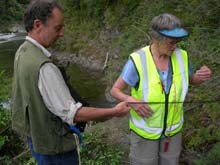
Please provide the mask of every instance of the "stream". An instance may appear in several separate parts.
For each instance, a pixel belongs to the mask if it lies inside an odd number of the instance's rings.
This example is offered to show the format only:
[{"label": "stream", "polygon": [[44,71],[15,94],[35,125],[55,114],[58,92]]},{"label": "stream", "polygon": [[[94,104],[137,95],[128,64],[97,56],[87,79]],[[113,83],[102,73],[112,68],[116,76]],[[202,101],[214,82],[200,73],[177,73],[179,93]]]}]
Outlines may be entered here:
[{"label": "stream", "polygon": [[[105,90],[106,86],[105,84],[102,80],[102,76],[104,76],[100,73],[95,73],[85,69],[83,69],[83,67],[73,63],[70,63],[70,65],[67,69],[67,72],[70,77],[70,83],[74,88],[81,96],[81,97],[94,106],[98,106],[99,105],[106,101],[105,96]],[[24,41],[25,33],[12,33],[4,34],[0,33],[0,72],[4,71],[6,76],[8,77],[12,77],[13,73],[13,67],[14,55],[20,44]],[[9,103],[0,103],[2,106],[7,107],[9,106]]]}]

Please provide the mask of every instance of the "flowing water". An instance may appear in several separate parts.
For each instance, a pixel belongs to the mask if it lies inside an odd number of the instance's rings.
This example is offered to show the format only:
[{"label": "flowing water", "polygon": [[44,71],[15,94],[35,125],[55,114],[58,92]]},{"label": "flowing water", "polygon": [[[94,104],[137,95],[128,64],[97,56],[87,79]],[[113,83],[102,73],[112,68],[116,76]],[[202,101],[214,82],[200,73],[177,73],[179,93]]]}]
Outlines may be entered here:
[{"label": "flowing water", "polygon": [[[71,84],[82,97],[83,98],[89,102],[93,102],[93,105],[97,105],[95,103],[99,104],[99,102],[101,102],[105,101],[104,90],[105,92],[105,85],[101,80],[102,75],[96,73],[90,72],[87,70],[83,69],[75,64],[70,64],[70,65],[67,71],[70,76],[70,82]],[[25,34],[12,34],[14,33],[6,34],[1,34],[0,32],[0,72],[4,70],[6,76],[11,77],[13,74],[13,65],[14,55],[16,51],[19,46],[24,40],[24,38]],[[5,106],[8,103],[4,103]]]},{"label": "flowing water", "polygon": [[6,73],[6,75],[11,76],[13,71],[13,65],[14,55],[16,51],[16,50],[23,41],[24,39],[24,34],[21,34],[17,35],[13,33],[7,34],[1,34],[0,32],[0,71],[4,70]]}]

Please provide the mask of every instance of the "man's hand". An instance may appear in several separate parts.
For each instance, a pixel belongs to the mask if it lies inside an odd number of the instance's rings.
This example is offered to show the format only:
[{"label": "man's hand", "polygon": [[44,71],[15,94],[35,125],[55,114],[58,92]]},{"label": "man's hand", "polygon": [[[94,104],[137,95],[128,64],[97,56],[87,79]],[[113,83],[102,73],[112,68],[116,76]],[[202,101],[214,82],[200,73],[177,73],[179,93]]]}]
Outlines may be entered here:
[{"label": "man's hand", "polygon": [[131,107],[128,107],[130,106],[126,103],[128,102],[121,102],[119,103],[114,107],[116,115],[115,113],[116,118],[117,117],[122,117],[126,115],[129,111]]}]

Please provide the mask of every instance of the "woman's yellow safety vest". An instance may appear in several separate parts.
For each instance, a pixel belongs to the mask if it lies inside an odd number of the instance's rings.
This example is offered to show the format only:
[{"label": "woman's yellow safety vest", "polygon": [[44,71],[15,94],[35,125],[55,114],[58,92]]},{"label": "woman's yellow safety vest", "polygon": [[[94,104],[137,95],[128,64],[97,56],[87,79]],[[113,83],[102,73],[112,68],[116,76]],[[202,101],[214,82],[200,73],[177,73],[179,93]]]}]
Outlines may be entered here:
[{"label": "woman's yellow safety vest", "polygon": [[134,62],[138,72],[139,76],[139,85],[137,88],[133,87],[131,89],[131,94],[134,98],[141,99],[145,102],[160,102],[157,104],[147,104],[152,109],[153,113],[152,117],[146,118],[142,117],[136,113],[135,109],[131,109],[130,114],[130,118],[129,123],[130,129],[142,137],[148,139],[158,139],[162,136],[170,136],[174,135],[180,131],[183,125],[183,103],[187,93],[188,89],[189,80],[188,71],[188,57],[187,52],[178,48],[175,50],[171,56],[172,80],[171,86],[167,95],[166,92],[165,94],[161,80],[151,54],[149,46],[147,46],[130,55]]}]

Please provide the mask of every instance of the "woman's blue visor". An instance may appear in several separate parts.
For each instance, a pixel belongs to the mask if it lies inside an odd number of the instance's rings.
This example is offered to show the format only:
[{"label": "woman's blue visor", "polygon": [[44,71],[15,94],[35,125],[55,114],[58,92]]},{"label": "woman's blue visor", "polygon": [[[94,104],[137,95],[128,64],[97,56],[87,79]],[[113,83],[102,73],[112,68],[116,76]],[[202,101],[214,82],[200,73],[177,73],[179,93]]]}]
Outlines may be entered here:
[{"label": "woman's blue visor", "polygon": [[189,34],[185,29],[181,28],[175,28],[170,30],[164,29],[166,30],[160,30],[159,33],[164,36],[172,38],[183,38],[188,36]]}]

